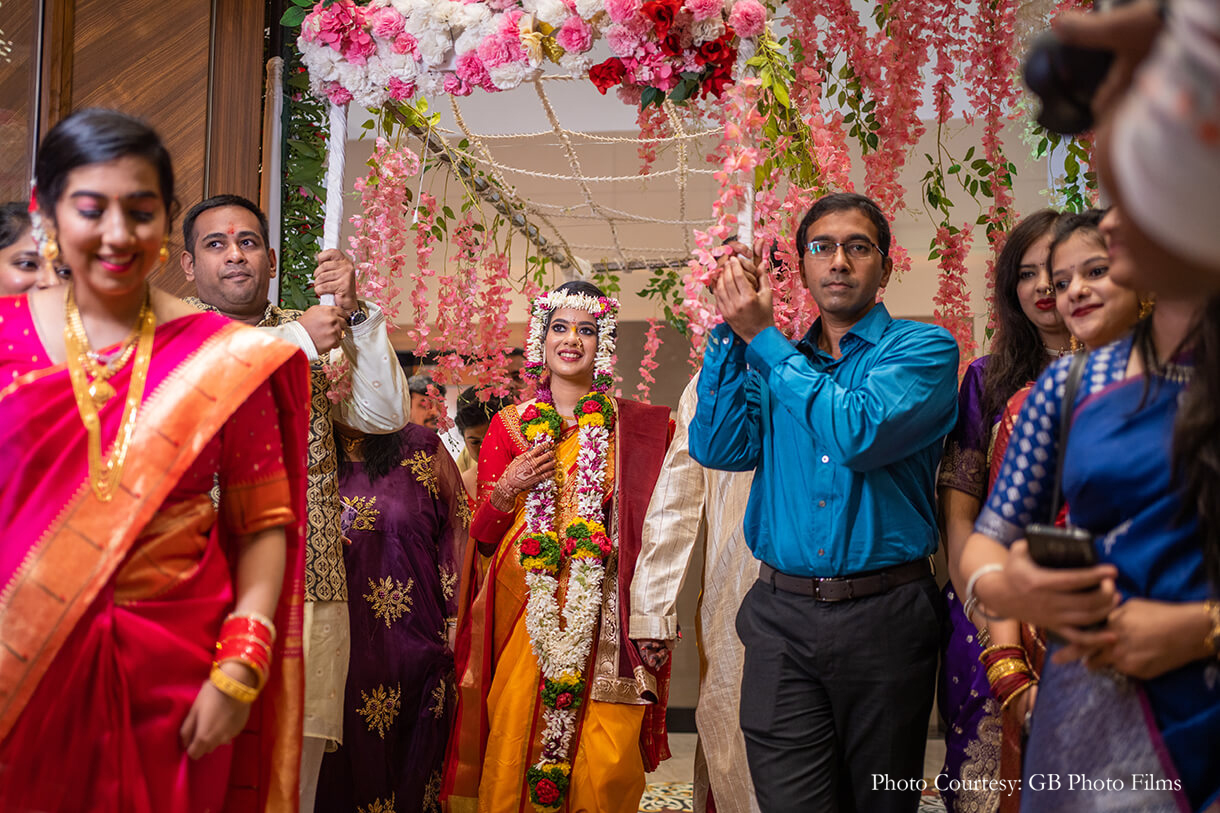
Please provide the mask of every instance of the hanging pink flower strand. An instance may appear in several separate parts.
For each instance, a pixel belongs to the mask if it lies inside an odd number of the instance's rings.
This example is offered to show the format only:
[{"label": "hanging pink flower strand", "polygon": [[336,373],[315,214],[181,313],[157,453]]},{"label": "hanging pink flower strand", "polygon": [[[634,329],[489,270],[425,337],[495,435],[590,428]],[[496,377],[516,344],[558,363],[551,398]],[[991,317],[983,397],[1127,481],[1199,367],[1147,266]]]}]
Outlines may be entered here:
[{"label": "hanging pink flower strand", "polygon": [[644,348],[645,352],[639,370],[641,380],[637,386],[640,401],[644,403],[651,403],[650,396],[650,385],[656,382],[652,373],[659,366],[655,359],[662,342],[658,334],[659,322],[657,318],[649,318]]}]

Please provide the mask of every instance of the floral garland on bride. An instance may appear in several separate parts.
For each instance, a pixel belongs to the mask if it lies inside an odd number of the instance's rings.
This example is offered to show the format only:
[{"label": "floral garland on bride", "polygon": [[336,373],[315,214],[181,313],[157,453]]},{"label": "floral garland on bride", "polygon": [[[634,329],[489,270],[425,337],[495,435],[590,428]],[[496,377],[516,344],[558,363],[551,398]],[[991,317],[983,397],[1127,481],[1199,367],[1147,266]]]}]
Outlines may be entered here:
[{"label": "floral garland on bride", "polygon": [[[541,813],[559,810],[569,788],[577,715],[585,695],[585,674],[599,612],[607,559],[613,551],[613,543],[606,532],[602,507],[609,438],[615,416],[613,403],[607,392],[613,381],[617,300],[563,292],[552,292],[535,299],[527,341],[525,375],[539,382],[545,367],[544,339],[548,313],[561,308],[580,309],[597,317],[598,337],[592,391],[581,397],[576,406],[579,440],[576,478],[577,512],[560,534],[556,530],[557,486],[554,477],[533,486],[525,501],[525,532],[519,550],[527,587],[526,626],[542,676],[540,692],[544,707],[541,758],[526,771],[531,803]],[[549,388],[539,383],[536,402],[525,409],[521,417],[522,433],[532,445],[558,440],[563,425]],[[565,558],[571,563],[566,598],[561,609],[557,600],[558,574]]]}]

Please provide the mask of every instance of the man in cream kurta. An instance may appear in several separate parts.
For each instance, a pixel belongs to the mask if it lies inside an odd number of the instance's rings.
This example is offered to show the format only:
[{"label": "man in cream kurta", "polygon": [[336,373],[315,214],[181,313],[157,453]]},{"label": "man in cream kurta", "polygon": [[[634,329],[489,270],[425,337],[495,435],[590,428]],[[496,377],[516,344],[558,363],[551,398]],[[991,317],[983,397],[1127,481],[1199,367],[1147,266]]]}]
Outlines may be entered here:
[{"label": "man in cream kurta", "polygon": [[[384,315],[375,304],[356,300],[354,268],[350,260],[336,249],[321,252],[314,278],[316,293],[335,295],[335,306],[315,306],[305,311],[282,309],[268,301],[269,281],[275,270],[275,252],[267,246],[266,219],[256,205],[238,196],[214,196],[193,207],[183,220],[185,247],[181,261],[188,280],[195,282],[200,296],[187,302],[266,330],[299,347],[310,361],[311,393],[306,504],[307,509],[303,647],[305,679],[304,739],[301,772],[301,810],[312,810],[321,761],[327,744],[342,742],[344,693],[350,654],[347,576],[344,565],[340,519],[341,509],[332,422],[337,421],[365,433],[391,433],[406,425],[409,409],[407,381],[388,337]],[[336,400],[322,364],[345,359],[350,371],[350,392]]]},{"label": "man in cream kurta", "polygon": [[676,605],[696,541],[704,540],[704,566],[696,628],[701,668],[696,723],[698,734],[695,770],[695,810],[706,811],[709,786],[717,812],[754,813],[758,810],[746,760],[744,739],[738,722],[744,650],[736,634],[735,619],[743,596],[756,579],[758,567],[745,543],[742,524],[753,474],[707,470],[691,458],[688,451],[688,426],[697,406],[697,374],[685,390],[679,402],[676,433],[669,448],[644,521],[642,548],[631,587],[629,634],[633,640],[674,642],[678,633]]}]

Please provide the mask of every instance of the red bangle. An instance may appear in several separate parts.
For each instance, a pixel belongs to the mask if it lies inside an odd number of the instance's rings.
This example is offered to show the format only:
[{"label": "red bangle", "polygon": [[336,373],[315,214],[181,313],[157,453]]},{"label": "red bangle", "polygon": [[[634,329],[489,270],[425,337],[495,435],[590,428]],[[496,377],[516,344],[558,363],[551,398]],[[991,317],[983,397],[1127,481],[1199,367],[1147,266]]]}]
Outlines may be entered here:
[{"label": "red bangle", "polygon": [[1005,703],[1024,687],[1033,682],[1032,678],[1027,674],[1016,674],[1005,677],[992,687],[992,693],[996,700]]},{"label": "red bangle", "polygon": [[219,664],[232,660],[238,661],[245,664],[255,671],[258,677],[257,688],[261,689],[265,681],[270,668],[271,660],[271,648],[259,640],[248,637],[240,637],[230,637],[218,642],[215,662]]},{"label": "red bangle", "polygon": [[273,645],[275,638],[275,631],[274,626],[261,616],[230,614],[223,622],[219,636],[222,640],[235,635],[247,635],[255,638],[265,643],[269,646]]}]

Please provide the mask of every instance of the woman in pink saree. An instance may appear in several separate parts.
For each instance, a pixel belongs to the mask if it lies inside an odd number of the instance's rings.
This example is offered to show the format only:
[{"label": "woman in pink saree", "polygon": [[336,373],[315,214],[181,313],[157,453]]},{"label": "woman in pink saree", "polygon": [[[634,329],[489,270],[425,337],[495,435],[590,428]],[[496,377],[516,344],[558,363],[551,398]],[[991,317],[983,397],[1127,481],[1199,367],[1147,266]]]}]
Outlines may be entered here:
[{"label": "woman in pink saree", "polygon": [[169,156],[153,130],[115,111],[84,110],[64,119],[45,137],[36,162],[37,198],[52,248],[72,270],[70,285],[0,299],[0,578],[0,809],[18,811],[138,811],[296,810],[301,720],[300,630],[307,372],[303,357],[289,345],[215,315],[201,313],[147,284],[148,274],[165,258],[174,186]]}]

